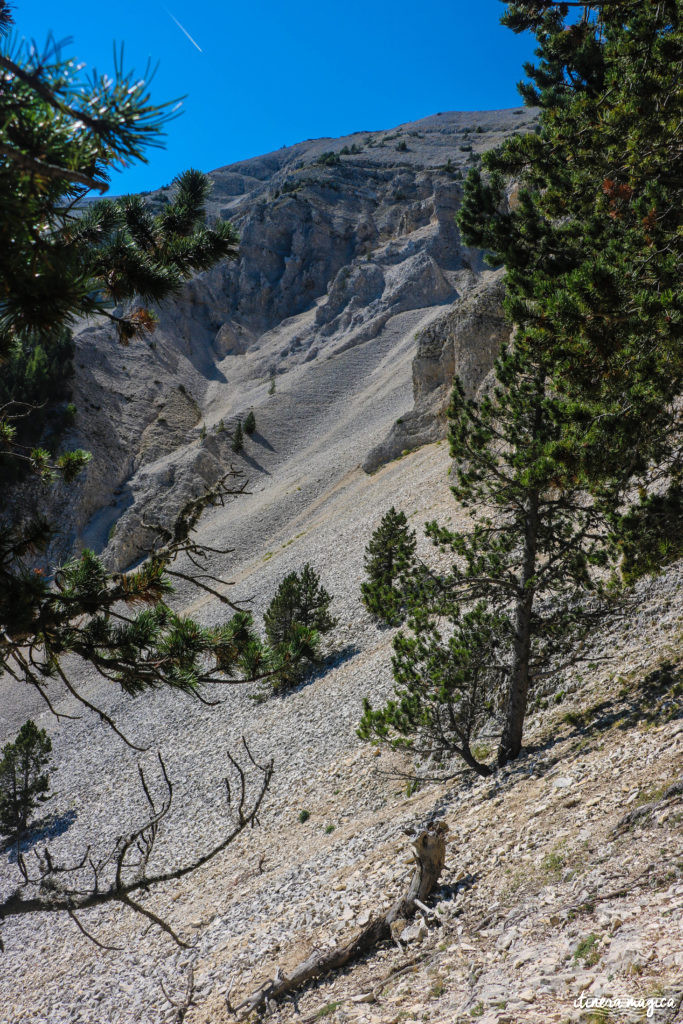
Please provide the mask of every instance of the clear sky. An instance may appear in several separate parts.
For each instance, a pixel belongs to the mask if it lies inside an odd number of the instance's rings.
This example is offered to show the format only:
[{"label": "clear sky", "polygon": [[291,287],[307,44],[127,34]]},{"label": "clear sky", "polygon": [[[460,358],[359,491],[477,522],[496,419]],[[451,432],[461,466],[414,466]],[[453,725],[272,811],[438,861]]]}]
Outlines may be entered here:
[{"label": "clear sky", "polygon": [[113,178],[110,194],[156,188],[190,165],[207,171],[306,139],[388,128],[440,111],[496,109],[520,105],[515,83],[523,77],[522,63],[532,55],[532,38],[516,36],[498,23],[504,8],[500,0],[345,0],[344,4],[320,0],[184,0],[116,0],[109,4],[87,0],[16,0],[14,10],[17,32],[42,44],[50,30],[58,40],[72,39],[65,51],[103,72],[112,68],[112,42],[125,43],[125,65],[142,72],[149,58],[160,65],[151,90],[156,101],[187,95],[182,116],[168,126],[165,150],[148,150],[149,164],[137,164]]}]

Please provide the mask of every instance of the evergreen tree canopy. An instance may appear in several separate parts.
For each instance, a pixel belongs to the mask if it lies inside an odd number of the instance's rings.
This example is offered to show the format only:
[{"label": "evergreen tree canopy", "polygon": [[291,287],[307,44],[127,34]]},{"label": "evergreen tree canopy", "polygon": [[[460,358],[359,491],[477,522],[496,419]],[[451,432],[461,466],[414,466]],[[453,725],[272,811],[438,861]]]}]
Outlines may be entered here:
[{"label": "evergreen tree canopy", "polygon": [[[506,266],[506,313],[530,347],[549,358],[551,384],[564,399],[564,428],[556,450],[568,467],[583,470],[594,483],[610,478],[642,488],[643,504],[637,516],[647,556],[633,551],[634,534],[615,509],[613,527],[631,549],[630,564],[644,571],[680,555],[681,446],[675,400],[681,390],[683,313],[681,220],[683,180],[676,169],[680,162],[681,52],[680,0],[651,4],[627,0],[617,3],[586,3],[578,20],[571,5],[532,1],[511,3],[503,20],[517,32],[530,28],[537,34],[539,63],[524,67],[531,80],[519,86],[527,101],[540,107],[538,132],[512,138],[483,158],[488,177],[470,171],[459,221],[466,242],[489,250],[491,262]],[[666,500],[651,502],[652,492],[668,492]]]},{"label": "evergreen tree canopy", "polygon": [[314,629],[320,634],[328,633],[336,624],[336,620],[329,614],[329,607],[333,598],[321,584],[320,577],[309,563],[305,563],[300,573],[294,571],[283,578],[264,617],[267,639],[274,645],[285,642],[291,637],[294,624]]},{"label": "evergreen tree canopy", "polygon": [[[122,55],[116,56],[113,76],[88,74],[50,38],[41,54],[32,44],[10,37],[0,41],[0,294],[0,357],[9,369],[0,388],[0,460],[3,476],[13,475],[3,451],[14,458],[15,472],[29,467],[46,476],[48,464],[60,471],[64,468],[51,459],[59,439],[59,429],[47,441],[39,436],[47,413],[55,420],[53,403],[68,399],[68,380],[71,374],[70,328],[78,318],[101,315],[113,321],[122,342],[154,329],[157,318],[150,306],[177,292],[185,279],[237,254],[237,234],[228,222],[206,225],[205,202],[211,185],[205,175],[192,169],[178,176],[171,189],[171,199],[159,208],[133,196],[87,204],[89,190],[106,191],[112,170],[130,160],[144,160],[145,148],[160,144],[165,124],[176,115],[176,103],[153,104],[149,96],[150,67],[143,78],[123,68]],[[84,465],[87,457],[80,451],[66,460],[70,477]],[[11,21],[7,3],[0,9],[0,37]]]},{"label": "evergreen tree canopy", "polygon": [[[206,226],[205,202],[210,186],[206,176],[192,169],[177,177],[169,201],[147,204],[137,195],[88,205],[84,200],[89,189],[104,191],[113,168],[143,158],[147,147],[158,144],[175,105],[152,103],[148,89],[149,79],[124,70],[119,56],[112,75],[87,74],[50,39],[41,54],[34,46],[8,37],[0,48],[0,237],[0,357],[5,371],[0,389],[0,461],[4,474],[12,462],[26,465],[48,482],[57,474],[69,481],[77,475],[89,457],[84,451],[62,452],[38,439],[43,411],[33,407],[62,397],[73,349],[68,329],[76,318],[100,314],[115,322],[121,342],[154,327],[155,315],[145,304],[158,302],[175,292],[189,275],[236,256],[236,233],[228,223]],[[0,669],[35,688],[50,705],[50,688],[55,680],[89,706],[67,675],[64,656],[73,655],[131,694],[163,684],[198,695],[202,683],[260,677],[272,670],[248,616],[214,586],[206,569],[207,552],[191,538],[202,510],[244,490],[242,482],[228,475],[207,493],[185,504],[170,527],[159,524],[149,558],[131,573],[110,573],[90,550],[55,569],[35,569],[35,555],[46,548],[55,527],[37,514],[31,522],[13,520],[3,508],[0,520]],[[225,625],[207,629],[172,611],[168,603],[174,577],[193,581],[235,613]],[[8,5],[0,0],[0,30],[9,24]],[[200,568],[201,580],[192,576],[192,566]],[[104,721],[114,724],[100,709],[94,708]]]},{"label": "evergreen tree canopy", "polygon": [[[581,643],[617,596],[605,572],[617,554],[606,525],[606,510],[617,497],[603,490],[598,498],[588,494],[585,480],[556,457],[557,439],[562,437],[564,404],[554,393],[547,364],[517,338],[496,363],[497,387],[479,402],[466,399],[461,384],[456,381],[449,413],[451,450],[456,468],[455,498],[473,515],[472,531],[454,531],[429,522],[426,529],[434,544],[455,557],[451,572],[427,576],[420,564],[407,573],[402,590],[415,640],[397,637],[394,669],[401,703],[376,712],[367,707],[362,734],[386,738],[389,724],[402,735],[408,722],[417,724],[416,691],[433,702],[435,693],[450,695],[437,712],[441,722],[453,697],[447,686],[455,687],[470,733],[454,728],[453,749],[471,763],[468,740],[484,709],[493,710],[493,688],[506,695],[502,701],[503,730],[498,753],[499,765],[518,756],[529,692],[537,676],[555,672],[583,658]],[[453,629],[444,648],[440,641],[444,621]],[[461,674],[477,688],[463,696]],[[404,685],[411,696],[409,718],[402,717],[406,701]],[[460,610],[477,604],[470,619]]]},{"label": "evergreen tree canopy", "polygon": [[39,729],[32,720],[28,720],[21,728],[14,742],[7,743],[2,749],[2,757],[0,761],[0,830],[19,841],[27,830],[29,818],[39,802],[47,798],[50,783],[48,769],[52,747],[51,741],[44,729]]},{"label": "evergreen tree canopy", "polygon": [[367,580],[361,584],[362,601],[371,613],[388,624],[397,624],[403,619],[404,605],[404,592],[407,575],[414,566],[416,542],[415,531],[408,528],[405,513],[392,507],[386,514],[366,547],[365,556],[365,569]]},{"label": "evergreen tree canopy", "polygon": [[[488,250],[490,263],[506,267],[506,312],[516,331],[496,364],[496,389],[479,402],[467,401],[457,381],[451,406],[451,451],[456,461],[455,497],[472,511],[474,527],[470,534],[427,524],[434,543],[456,556],[452,570],[406,589],[414,638],[398,636],[394,664],[398,699],[376,711],[367,705],[360,734],[401,742],[417,734],[435,750],[451,749],[469,761],[469,734],[455,713],[454,696],[470,718],[491,704],[498,678],[506,681],[498,765],[519,755],[529,691],[536,679],[583,658],[582,641],[621,590],[609,569],[622,553],[621,571],[627,582],[681,555],[680,431],[674,404],[681,391],[681,179],[676,170],[680,155],[680,2],[557,3],[550,0],[510,2],[504,21],[516,31],[534,30],[540,63],[524,68],[531,80],[520,87],[527,101],[540,107],[538,131],[511,139],[484,157],[486,176],[471,170],[458,219],[465,242]],[[463,679],[483,681],[482,699],[463,691]],[[447,624],[451,638],[440,639]]]},{"label": "evergreen tree canopy", "polygon": [[[457,601],[453,601],[447,609],[442,602],[439,615],[440,627],[424,608],[416,609],[412,622],[412,635],[401,633],[395,638],[393,664],[396,699],[389,700],[385,707],[374,710],[366,699],[358,734],[363,739],[377,739],[387,742],[394,748],[406,748],[419,755],[440,758],[457,754],[482,777],[491,774],[491,769],[477,758],[472,749],[472,742],[478,730],[487,723],[501,704],[506,672],[501,662],[501,645],[509,640],[507,619],[495,620],[481,602],[462,616]],[[443,637],[443,624],[447,625],[450,635]]]},{"label": "evergreen tree canopy", "polygon": [[[210,185],[200,171],[185,171],[174,182],[171,201],[155,214],[138,195],[86,206],[79,204],[89,190],[106,191],[111,171],[125,162],[144,158],[144,149],[159,144],[164,126],[175,114],[175,103],[152,104],[148,90],[150,68],[143,77],[123,69],[121,56],[116,58],[113,75],[85,75],[80,64],[64,54],[51,38],[41,54],[30,45],[9,37],[0,48],[0,248],[4,255],[0,280],[0,355],[5,355],[17,340],[45,339],[80,317],[101,314],[115,321],[122,342],[153,327],[155,315],[145,307],[176,292],[185,278],[236,254],[237,237],[230,223],[222,222],[206,227],[204,204]],[[117,307],[137,298],[135,308],[121,310]]]},{"label": "evergreen tree canopy", "polygon": [[307,666],[318,663],[320,655],[320,637],[334,628],[336,621],[329,613],[329,607],[333,598],[322,585],[319,576],[307,562],[299,574],[295,570],[283,578],[264,616],[266,635],[271,646],[275,669],[272,679],[274,689],[287,689],[300,681]]},{"label": "evergreen tree canopy", "polygon": [[256,421],[254,411],[250,410],[245,419],[244,424],[244,432],[249,435],[251,435],[255,432],[256,428]]}]

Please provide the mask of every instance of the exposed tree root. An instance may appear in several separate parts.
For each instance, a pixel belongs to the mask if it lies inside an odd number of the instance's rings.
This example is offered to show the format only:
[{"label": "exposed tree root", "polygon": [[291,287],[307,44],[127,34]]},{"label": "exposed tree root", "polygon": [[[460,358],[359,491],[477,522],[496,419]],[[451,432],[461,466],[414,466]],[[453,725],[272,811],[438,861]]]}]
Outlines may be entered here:
[{"label": "exposed tree root", "polygon": [[279,968],[274,978],[264,984],[238,1006],[233,1007],[228,999],[228,1010],[242,1020],[255,1011],[263,1009],[281,997],[300,988],[309,981],[346,965],[384,940],[392,937],[415,912],[420,903],[425,900],[438,881],[445,862],[445,836],[448,830],[444,822],[430,824],[411,844],[416,866],[407,892],[397,900],[386,914],[375,916],[365,927],[343,946],[332,950],[315,951],[286,976]]}]

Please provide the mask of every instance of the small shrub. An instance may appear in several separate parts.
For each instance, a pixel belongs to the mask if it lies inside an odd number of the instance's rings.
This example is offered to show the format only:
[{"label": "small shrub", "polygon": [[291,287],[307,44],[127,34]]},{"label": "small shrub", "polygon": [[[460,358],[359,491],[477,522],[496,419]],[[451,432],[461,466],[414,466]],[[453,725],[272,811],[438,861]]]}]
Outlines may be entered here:
[{"label": "small shrub", "polygon": [[288,689],[300,682],[309,667],[318,663],[320,659],[320,636],[334,628],[336,621],[328,612],[332,597],[320,583],[320,577],[307,562],[300,573],[293,572],[284,577],[264,616],[264,622],[268,640],[273,650],[276,670],[272,678],[272,685],[275,690]]},{"label": "small shrub", "polygon": [[310,813],[307,809],[302,809],[299,814],[298,819],[301,824],[305,823],[310,817]]},{"label": "small shrub", "polygon": [[335,831],[335,826],[334,824],[330,824],[326,826],[325,830],[325,834],[330,834]]},{"label": "small shrub", "polygon": [[566,857],[560,851],[553,851],[545,855],[541,863],[542,870],[551,875],[558,875],[566,865]]},{"label": "small shrub", "polygon": [[14,742],[7,743],[3,748],[0,763],[0,831],[18,840],[26,833],[30,816],[38,804],[46,799],[49,788],[48,766],[52,747],[51,741],[44,729],[39,729],[30,718],[22,726]]},{"label": "small shrub", "polygon": [[276,390],[276,383],[275,376],[271,375],[270,379],[270,383],[269,387],[268,394],[271,395],[275,394]]},{"label": "small shrub", "polygon": [[321,154],[314,162],[315,164],[327,167],[336,166],[342,163],[339,154],[329,151]]},{"label": "small shrub", "polygon": [[404,152],[408,151],[408,147],[405,140],[402,140],[396,144],[396,150],[399,152]]},{"label": "small shrub", "polygon": [[594,966],[598,962],[600,955],[598,948],[597,950],[598,936],[594,933],[592,933],[580,941],[574,953],[574,960],[583,960],[586,967]]},{"label": "small shrub", "polygon": [[342,1005],[341,1002],[331,1002],[326,1004],[317,1011],[315,1015],[316,1019],[324,1018],[332,1013],[339,1007]]}]

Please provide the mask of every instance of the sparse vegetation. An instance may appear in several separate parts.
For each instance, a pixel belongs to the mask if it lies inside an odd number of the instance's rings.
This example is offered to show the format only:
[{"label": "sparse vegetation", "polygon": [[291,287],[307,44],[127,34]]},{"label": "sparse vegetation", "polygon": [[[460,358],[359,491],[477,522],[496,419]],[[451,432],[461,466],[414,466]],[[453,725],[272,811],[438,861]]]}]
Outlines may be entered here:
[{"label": "sparse vegetation", "polygon": [[392,507],[383,517],[368,544],[365,553],[365,572],[367,579],[361,586],[363,603],[376,618],[388,624],[398,624],[403,620],[406,606],[405,591],[407,574],[414,567],[416,544],[415,530],[409,529],[405,513]]},{"label": "sparse vegetation", "polygon": [[44,728],[40,730],[32,720],[28,720],[21,728],[14,742],[7,743],[2,749],[2,757],[0,761],[0,831],[18,843],[27,831],[31,815],[39,803],[47,799],[49,787],[49,767],[52,743]]},{"label": "sparse vegetation", "polygon": [[341,160],[339,154],[332,151],[328,151],[319,155],[315,161],[315,164],[326,167],[333,167],[341,164]]},{"label": "sparse vegetation", "polygon": [[599,938],[595,933],[591,933],[579,942],[574,953],[574,961],[583,960],[584,966],[589,967],[594,966],[598,961],[600,957],[600,953],[598,947]]},{"label": "sparse vegetation", "polygon": [[308,668],[318,663],[320,659],[320,637],[333,629],[337,622],[328,611],[333,598],[320,583],[320,577],[307,562],[299,574],[296,570],[284,577],[264,616],[264,623],[268,640],[275,654],[276,671],[272,677],[271,684],[276,691],[286,690],[300,682]]},{"label": "sparse vegetation", "polygon": [[240,453],[244,447],[244,433],[241,421],[239,418],[232,436],[231,448],[234,453]]}]

